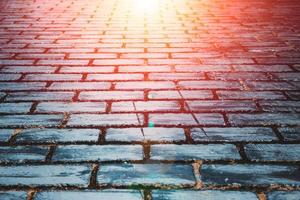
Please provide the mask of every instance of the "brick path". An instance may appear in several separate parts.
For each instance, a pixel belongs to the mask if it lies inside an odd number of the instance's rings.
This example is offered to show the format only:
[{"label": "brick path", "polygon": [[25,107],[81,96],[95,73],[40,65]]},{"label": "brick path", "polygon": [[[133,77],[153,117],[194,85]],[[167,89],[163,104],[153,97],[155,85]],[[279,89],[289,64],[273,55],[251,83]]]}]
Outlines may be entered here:
[{"label": "brick path", "polygon": [[298,200],[300,195],[300,112],[300,5],[298,1],[229,0],[225,1],[205,0],[61,0],[1,0],[0,5],[0,115],[0,199],[25,199],[29,200],[52,199],[126,199],[130,200],[197,199]]}]

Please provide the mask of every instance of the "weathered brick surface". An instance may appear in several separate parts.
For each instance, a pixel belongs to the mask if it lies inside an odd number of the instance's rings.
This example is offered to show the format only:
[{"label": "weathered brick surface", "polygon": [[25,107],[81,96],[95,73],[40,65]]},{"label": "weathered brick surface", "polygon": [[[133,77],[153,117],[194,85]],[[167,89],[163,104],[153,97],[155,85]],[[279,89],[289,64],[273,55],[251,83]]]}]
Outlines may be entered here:
[{"label": "weathered brick surface", "polygon": [[181,190],[156,190],[152,191],[152,199],[155,200],[161,200],[168,199],[177,200],[188,199],[192,200],[205,199],[234,199],[241,199],[258,200],[257,196],[253,193],[249,192],[229,191],[208,190],[201,191]]},{"label": "weathered brick surface", "polygon": [[195,182],[193,173],[192,166],[184,164],[185,165],[165,164],[123,164],[121,165],[103,165],[98,174],[97,179],[99,184],[125,185],[137,185],[141,184],[152,185],[178,185],[182,184],[187,185],[193,185]]},{"label": "weathered brick surface", "polygon": [[300,6],[298,0],[246,0],[214,0],[210,1],[194,0],[64,0],[41,1],[1,0],[0,8],[0,199],[126,199],[259,199],[297,199],[299,190],[300,98],[299,14]]}]

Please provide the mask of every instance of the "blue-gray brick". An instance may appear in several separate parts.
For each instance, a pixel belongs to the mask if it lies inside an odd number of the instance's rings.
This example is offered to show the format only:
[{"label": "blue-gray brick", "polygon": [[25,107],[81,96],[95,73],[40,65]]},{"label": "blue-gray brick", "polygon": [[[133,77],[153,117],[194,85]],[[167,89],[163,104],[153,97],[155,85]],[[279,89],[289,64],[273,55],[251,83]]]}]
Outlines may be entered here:
[{"label": "blue-gray brick", "polygon": [[11,126],[15,127],[40,126],[58,126],[62,120],[63,119],[63,115],[2,115],[0,119],[0,127],[4,127]]},{"label": "blue-gray brick", "polygon": [[16,142],[39,143],[46,143],[67,142],[97,142],[98,140],[100,130],[96,129],[40,129],[36,128],[38,129],[25,129],[21,130],[20,134],[18,134],[16,138]]},{"label": "blue-gray brick", "polygon": [[40,90],[44,88],[45,88],[46,83],[40,82],[1,82],[0,85],[0,91],[12,91],[29,90]]},{"label": "blue-gray brick", "polygon": [[298,166],[292,165],[281,165],[243,164],[228,165],[220,164],[204,164],[201,168],[200,172],[202,181],[206,184],[212,184],[223,185],[234,184],[234,183],[242,185],[266,185],[277,184],[284,185],[299,186],[300,184],[299,170]]},{"label": "blue-gray brick", "polygon": [[35,161],[44,161],[48,152],[48,147],[36,146],[7,146],[3,147],[0,147],[0,161],[3,162],[16,162]]},{"label": "blue-gray brick", "polygon": [[153,141],[161,141],[159,142],[168,141],[181,141],[185,140],[185,137],[184,130],[179,128],[166,128],[155,127],[151,128],[122,128],[118,129],[114,128],[108,129],[106,135],[106,141],[120,141],[124,142],[139,141],[146,141],[144,140]]},{"label": "blue-gray brick", "polygon": [[124,164],[114,165],[105,164],[101,166],[97,176],[98,183],[101,184],[126,185],[137,185],[141,184],[148,185],[181,185],[183,184],[194,185],[195,182],[193,173],[193,169],[191,165],[181,164]]},{"label": "blue-gray brick", "polygon": [[5,100],[8,101],[49,101],[56,100],[61,101],[66,100],[70,100],[73,98],[74,94],[73,92],[17,92],[15,93],[11,93],[7,96]]},{"label": "blue-gray brick", "polygon": [[0,103],[0,113],[10,114],[19,113],[25,113],[29,112],[29,111],[31,107],[32,103]]},{"label": "blue-gray brick", "polygon": [[258,199],[255,193],[250,192],[238,191],[229,191],[209,190],[198,191],[194,190],[153,190],[152,193],[152,199],[155,200],[181,200],[185,199],[194,200],[221,200],[219,199],[226,200],[240,200],[244,199],[251,200],[258,200]]},{"label": "blue-gray brick", "polygon": [[69,185],[80,186],[87,186],[89,182],[89,178],[91,170],[91,167],[88,165],[27,165],[25,166],[22,165],[18,166],[0,166],[0,185],[5,186],[11,185],[34,186],[49,186],[56,185],[65,186]]},{"label": "blue-gray brick", "polygon": [[105,200],[111,200],[115,199],[122,200],[143,200],[143,198],[141,192],[136,190],[113,189],[112,189],[108,190],[95,190],[75,191],[57,191],[39,192],[36,194],[34,200],[46,200],[53,199],[66,200],[75,199],[94,200],[98,199]]},{"label": "blue-gray brick", "polygon": [[241,128],[233,127],[226,127],[222,128],[195,128],[191,129],[191,135],[194,141],[269,141],[278,140],[275,134],[272,130],[271,128],[261,127],[245,127]]},{"label": "blue-gray brick", "polygon": [[151,159],[156,160],[236,160],[240,159],[240,157],[236,147],[231,144],[210,144],[206,145],[202,144],[194,145],[183,145],[163,144],[157,145],[151,145],[151,151],[150,155]]},{"label": "blue-gray brick", "polygon": [[39,103],[36,109],[36,112],[43,113],[49,113],[53,112],[57,113],[70,112],[104,112],[106,107],[106,103],[102,102],[41,102],[43,103]]},{"label": "blue-gray brick", "polygon": [[262,161],[300,161],[300,145],[296,144],[248,144],[246,145],[245,146],[245,151],[247,155],[251,160]]},{"label": "blue-gray brick", "polygon": [[136,114],[86,114],[71,114],[70,119],[67,125],[74,126],[111,126],[115,125],[119,126],[132,125],[140,125],[140,123],[143,123],[143,118],[140,114],[139,116],[140,120]]},{"label": "blue-gray brick", "polygon": [[277,125],[296,125],[300,124],[300,114],[280,113],[263,113],[261,114],[229,114],[229,121],[234,125],[260,125],[264,126]]},{"label": "blue-gray brick", "polygon": [[64,146],[58,146],[54,153],[52,160],[55,161],[108,161],[141,160],[143,159],[143,149],[141,145],[68,145]]}]

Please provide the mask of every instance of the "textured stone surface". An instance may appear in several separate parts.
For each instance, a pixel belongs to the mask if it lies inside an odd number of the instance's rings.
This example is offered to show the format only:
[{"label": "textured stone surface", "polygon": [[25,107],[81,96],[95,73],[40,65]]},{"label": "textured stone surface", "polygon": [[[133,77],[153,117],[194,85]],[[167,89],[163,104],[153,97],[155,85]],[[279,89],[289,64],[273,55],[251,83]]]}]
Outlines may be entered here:
[{"label": "textured stone surface", "polygon": [[223,145],[215,144],[210,144],[208,145],[152,145],[151,147],[151,151],[150,155],[151,159],[156,160],[235,160],[240,159],[239,153],[238,152],[235,146],[230,144]]},{"label": "textured stone surface", "polygon": [[[26,192],[29,200],[42,199],[185,199],[251,199],[293,198],[299,189],[300,99],[300,46],[299,39],[300,5],[297,0],[274,1],[262,0],[175,0],[95,0],[91,1],[73,0],[30,1],[18,0],[0,0],[0,189],[1,193],[21,191]],[[274,197],[269,195],[277,190],[281,190]],[[233,183],[242,184],[240,188]],[[10,198],[19,199],[12,194]]]},{"label": "textured stone surface", "polygon": [[164,164],[124,164],[120,165],[102,165],[102,166],[97,177],[98,183],[102,184],[125,185],[137,185],[141,184],[152,185],[156,184],[169,185],[192,184],[195,182],[192,170],[192,166],[188,165]]},{"label": "textured stone surface", "polygon": [[91,142],[89,141],[94,142],[98,141],[98,139],[100,131],[97,129],[40,129],[36,128],[38,129],[25,129],[21,130],[19,134],[16,137],[16,142],[25,143],[47,143],[66,142],[84,142],[82,141]]},{"label": "textured stone surface", "polygon": [[267,141],[278,140],[275,134],[272,130],[271,128],[259,127],[248,127],[238,128],[234,127],[234,128],[230,127],[232,128],[206,128],[202,129],[198,128],[193,128],[191,131],[191,135],[194,141]]},{"label": "textured stone surface", "polygon": [[299,170],[297,166],[293,165],[271,165],[249,164],[223,165],[221,164],[212,164],[210,165],[203,165],[201,168],[201,177],[205,184],[214,184],[223,185],[232,184],[236,183],[242,185],[269,185],[273,184],[288,185],[294,185],[299,186],[300,184]]},{"label": "textured stone surface", "polygon": [[35,200],[57,199],[63,200],[76,199],[82,199],[89,200],[100,199],[107,200],[111,199],[128,200],[142,200],[143,198],[140,192],[139,191],[129,190],[115,190],[111,189],[113,190],[106,190],[98,191],[94,190],[90,191],[71,191],[51,192],[43,192],[37,193],[34,199]]},{"label": "textured stone surface", "polygon": [[186,139],[185,137],[184,130],[179,128],[158,128],[152,127],[154,128],[130,128],[112,129],[108,129],[106,135],[106,141],[121,141],[125,142],[140,141],[158,141],[162,142],[169,141],[169,142],[176,141],[182,141]]},{"label": "textured stone surface", "polygon": [[251,160],[264,161],[299,161],[300,159],[300,146],[297,144],[247,144],[245,147],[245,151],[247,155]]},{"label": "textured stone surface", "polygon": [[34,161],[44,161],[48,152],[48,148],[47,147],[37,146],[14,146],[12,147],[0,147],[0,161],[3,162],[15,162]]},{"label": "textured stone surface", "polygon": [[53,185],[70,185],[87,186],[90,172],[90,167],[87,165],[31,165],[27,166],[0,166],[0,185],[4,186],[11,185],[22,185],[26,186],[34,185],[32,186]]},{"label": "textured stone surface", "polygon": [[229,191],[208,190],[201,191],[185,190],[153,190],[152,193],[152,199],[155,200],[163,200],[168,199],[177,200],[188,199],[192,200],[207,199],[215,200],[219,199],[230,200],[236,200],[245,199],[254,200],[258,200],[257,196],[254,193],[250,192]]},{"label": "textured stone surface", "polygon": [[58,146],[54,153],[53,158],[54,161],[91,161],[95,160],[102,161],[106,161],[127,160],[143,160],[143,151],[142,146],[138,145],[100,145],[102,146],[96,145],[69,145],[67,146]]}]

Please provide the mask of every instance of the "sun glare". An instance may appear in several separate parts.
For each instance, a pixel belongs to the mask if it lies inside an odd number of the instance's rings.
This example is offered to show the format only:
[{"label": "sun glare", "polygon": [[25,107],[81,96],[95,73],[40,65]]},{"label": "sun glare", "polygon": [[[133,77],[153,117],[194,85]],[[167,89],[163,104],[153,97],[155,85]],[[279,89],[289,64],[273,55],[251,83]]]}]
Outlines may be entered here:
[{"label": "sun glare", "polygon": [[152,13],[158,12],[159,8],[159,4],[158,0],[133,0],[133,5],[135,12],[143,13],[148,14],[154,14]]}]

